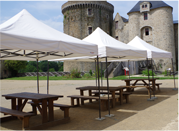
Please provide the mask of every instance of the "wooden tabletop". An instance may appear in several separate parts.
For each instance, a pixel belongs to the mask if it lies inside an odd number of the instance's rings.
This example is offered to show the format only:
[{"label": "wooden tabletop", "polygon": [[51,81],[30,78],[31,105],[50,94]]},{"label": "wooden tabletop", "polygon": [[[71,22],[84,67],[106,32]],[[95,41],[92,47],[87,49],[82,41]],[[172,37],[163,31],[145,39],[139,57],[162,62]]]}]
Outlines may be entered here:
[{"label": "wooden tabletop", "polygon": [[121,79],[125,81],[140,80],[155,80],[160,78],[153,78],[155,79],[151,78],[150,79],[146,78],[139,78],[141,79],[135,78],[137,79]]},{"label": "wooden tabletop", "polygon": [[[98,90],[98,87],[94,86],[84,86],[86,87],[81,87],[75,88],[78,90]],[[117,87],[119,86],[115,87],[111,86],[109,88],[110,91],[116,91],[117,90],[127,88],[124,86]],[[107,86],[100,86],[100,90],[107,90]]]},{"label": "wooden tabletop", "polygon": [[31,92],[22,92],[20,93],[16,93],[3,95],[1,96],[8,98],[16,98],[27,99],[36,100],[51,99],[58,99],[60,97],[64,97],[62,95],[58,95],[46,94],[30,93]]}]

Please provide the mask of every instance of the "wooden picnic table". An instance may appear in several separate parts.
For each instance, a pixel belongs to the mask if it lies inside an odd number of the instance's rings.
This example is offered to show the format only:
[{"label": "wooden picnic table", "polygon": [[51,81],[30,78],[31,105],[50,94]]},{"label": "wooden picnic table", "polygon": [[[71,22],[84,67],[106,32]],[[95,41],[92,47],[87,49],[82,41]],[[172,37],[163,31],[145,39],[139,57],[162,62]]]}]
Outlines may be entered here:
[{"label": "wooden picnic table", "polygon": [[[46,127],[53,126],[51,125],[56,125],[61,121],[55,120],[54,119],[54,109],[53,102],[59,98],[64,96],[60,95],[58,95],[44,94],[33,93],[25,92],[20,92],[22,93],[17,93],[2,95],[4,97],[11,100],[11,109],[13,110],[17,110],[23,112],[23,110],[28,100],[30,100],[34,103],[36,103],[38,109],[42,117],[42,125],[35,127],[31,129],[40,129]],[[42,106],[39,106],[41,105],[37,103],[41,103]],[[52,122],[56,121],[55,122],[55,123]]]},{"label": "wooden picnic table", "polygon": [[[144,85],[149,86],[148,79],[151,83],[152,81],[152,87],[155,92],[156,88],[156,80],[160,78],[149,79],[145,78],[141,78],[143,79],[124,79],[122,80],[126,82],[126,86],[132,86],[130,85],[135,86],[137,85],[139,81],[142,81]],[[130,82],[132,81],[136,81],[132,84]],[[130,88],[126,89],[129,91],[130,91]],[[147,81],[147,82],[146,83],[146,81]]]},{"label": "wooden picnic table", "polygon": [[[114,87],[110,86],[109,89],[109,90],[112,95],[113,107],[115,107],[116,100],[115,99],[115,95],[118,90],[118,93],[120,97],[120,104],[124,103],[123,102],[123,89],[127,87]],[[87,86],[83,87],[79,87],[75,89],[80,90],[80,95],[84,96],[82,95],[84,95],[84,91],[88,91],[89,96],[92,96],[92,90],[98,90],[98,87],[94,86]],[[100,90],[106,90],[107,92],[107,89],[108,91],[107,86],[102,86],[101,85]],[[84,104],[84,100],[82,98],[81,100],[81,104]],[[91,99],[90,102],[92,102]]]}]

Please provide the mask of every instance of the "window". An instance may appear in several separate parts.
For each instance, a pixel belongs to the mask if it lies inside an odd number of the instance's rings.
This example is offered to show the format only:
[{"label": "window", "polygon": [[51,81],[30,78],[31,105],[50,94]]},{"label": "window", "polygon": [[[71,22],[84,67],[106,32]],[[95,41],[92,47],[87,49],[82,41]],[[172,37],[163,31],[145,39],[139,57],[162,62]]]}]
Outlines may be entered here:
[{"label": "window", "polygon": [[92,32],[92,27],[88,27],[88,34],[90,35]]},{"label": "window", "polygon": [[114,37],[117,39],[115,40],[118,40],[118,36]]},{"label": "window", "polygon": [[106,15],[107,20],[109,17],[109,15]]},{"label": "window", "polygon": [[148,18],[148,14],[146,13],[144,13],[144,20],[147,20]]},{"label": "window", "polygon": [[88,11],[88,15],[92,15],[92,9],[89,8]]},{"label": "window", "polygon": [[147,5],[145,5],[145,8],[147,8]]},{"label": "window", "polygon": [[144,8],[144,5],[142,5],[142,8]]},{"label": "window", "polygon": [[118,21],[116,21],[115,24],[115,29],[118,29]]},{"label": "window", "polygon": [[146,36],[149,35],[149,28],[145,28],[145,34]]}]

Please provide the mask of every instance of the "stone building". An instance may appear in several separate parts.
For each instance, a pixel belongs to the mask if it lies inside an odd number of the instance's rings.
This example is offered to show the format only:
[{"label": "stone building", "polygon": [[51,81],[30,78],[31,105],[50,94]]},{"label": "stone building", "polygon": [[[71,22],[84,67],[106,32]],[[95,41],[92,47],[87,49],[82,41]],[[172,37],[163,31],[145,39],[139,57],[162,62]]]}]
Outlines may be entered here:
[{"label": "stone building", "polygon": [[[102,29],[110,35],[122,42],[127,43],[131,40],[137,35],[138,36],[147,42],[159,48],[173,53],[174,65],[178,67],[178,21],[173,21],[173,17],[172,12],[173,8],[162,1],[140,1],[127,13],[129,18],[127,19],[121,16],[118,12],[113,21],[113,17],[114,7],[109,3],[105,1],[67,1],[62,7],[62,12],[64,15],[64,33],[68,34],[75,37],[82,39],[89,35],[94,30],[98,27]],[[89,71],[90,69],[94,69],[94,63],[72,62],[74,63],[68,62],[64,62],[64,71],[70,71],[71,68],[78,67],[79,69],[83,69],[83,71]],[[161,60],[155,60],[156,65],[161,66],[160,70],[164,70],[172,66],[171,60],[167,59]]]},{"label": "stone building", "polygon": [[[77,38],[82,39],[86,37],[90,34],[98,27],[99,27],[112,36],[112,30],[113,18],[114,6],[109,3],[105,1],[69,1],[62,5],[62,12],[64,16],[64,22],[63,20],[64,26],[64,33],[65,33],[72,36]],[[78,68],[79,69],[82,71],[89,71],[90,69],[95,70],[95,67],[94,62],[81,62],[69,61],[65,61],[64,64],[64,71],[69,71],[72,69]],[[104,63],[103,66],[105,66]]]},{"label": "stone building", "polygon": [[[128,20],[124,18],[117,13],[114,20],[113,25],[115,25],[113,28],[114,32],[113,37],[114,37],[120,41],[127,43],[132,40],[135,36],[138,36],[144,40],[148,43],[154,46],[167,51],[172,52],[174,61],[174,64],[178,63],[177,51],[178,45],[178,21],[173,22],[173,17],[172,12],[173,8],[162,1],[140,1],[127,13],[129,17],[129,19]],[[162,68],[159,70],[164,70],[168,68],[171,68],[172,63],[170,59],[164,59],[162,60],[155,60],[156,65],[160,65]]]}]

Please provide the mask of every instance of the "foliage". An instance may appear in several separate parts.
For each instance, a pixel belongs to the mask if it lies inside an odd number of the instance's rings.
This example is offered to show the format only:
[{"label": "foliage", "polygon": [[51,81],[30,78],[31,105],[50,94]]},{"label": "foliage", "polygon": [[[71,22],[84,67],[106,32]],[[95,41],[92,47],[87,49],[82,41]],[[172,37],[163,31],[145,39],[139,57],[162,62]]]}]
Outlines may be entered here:
[{"label": "foliage", "polygon": [[163,71],[165,72],[162,72],[163,75],[167,76],[167,70]]},{"label": "foliage", "polygon": [[89,73],[92,77],[93,72],[92,74],[92,69],[91,71],[90,69]]},{"label": "foliage", "polygon": [[[144,76],[148,76],[148,70],[146,69],[147,70],[143,70],[142,73]],[[152,76],[154,73],[154,77],[155,75],[154,71],[152,75],[152,71],[150,70],[149,70],[149,76]]]},{"label": "foliage", "polygon": [[81,72],[76,68],[77,69],[73,69],[69,72],[71,73],[71,78],[81,78]]},{"label": "foliage", "polygon": [[[104,70],[102,70],[102,75],[101,73],[101,69],[99,67],[99,77],[101,77],[101,75],[104,76]],[[97,78],[98,76],[98,69],[95,69],[97,70],[93,73],[96,73]]]},{"label": "foliage", "polygon": [[14,60],[16,61],[12,60],[5,60],[4,64],[5,62],[5,67],[9,70],[11,71],[12,75],[12,76],[16,76],[18,72],[18,70],[23,69],[26,67],[27,62],[25,61],[18,61]]},{"label": "foliage", "polygon": [[[25,68],[22,68],[18,69],[19,74],[20,73],[31,72],[36,72],[37,70],[37,62],[35,61],[28,61],[27,63],[26,61],[26,65]],[[63,71],[63,62],[51,62],[50,60],[49,65],[49,69],[52,69],[52,71]],[[47,72],[48,62],[49,61],[42,61],[38,62],[38,64],[39,72]]]},{"label": "foliage", "polygon": [[49,71],[50,72],[55,72],[55,69],[54,68],[50,68]]},{"label": "foliage", "polygon": [[82,76],[85,78],[92,78],[92,75],[90,73],[86,73]]}]

